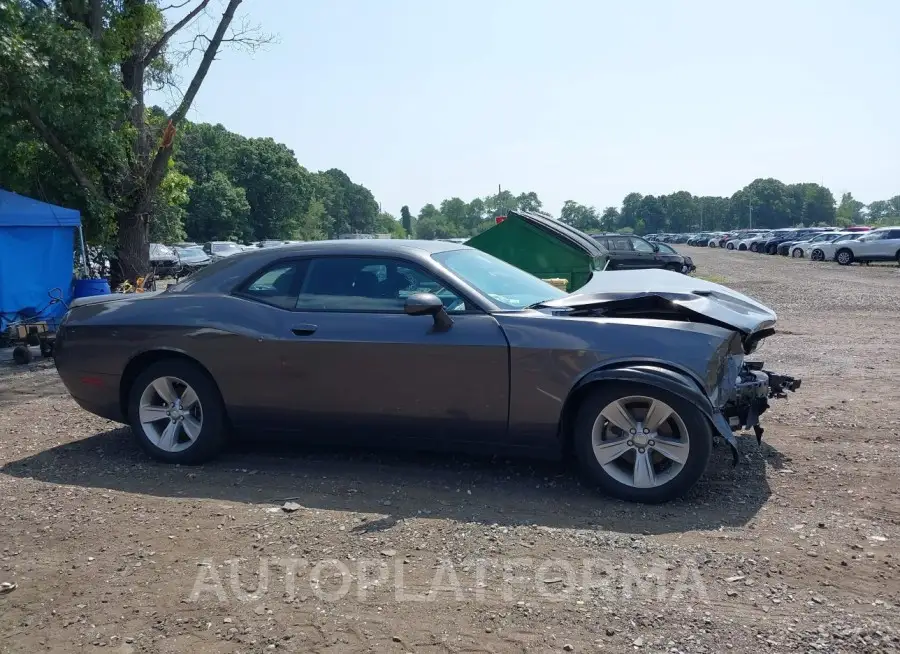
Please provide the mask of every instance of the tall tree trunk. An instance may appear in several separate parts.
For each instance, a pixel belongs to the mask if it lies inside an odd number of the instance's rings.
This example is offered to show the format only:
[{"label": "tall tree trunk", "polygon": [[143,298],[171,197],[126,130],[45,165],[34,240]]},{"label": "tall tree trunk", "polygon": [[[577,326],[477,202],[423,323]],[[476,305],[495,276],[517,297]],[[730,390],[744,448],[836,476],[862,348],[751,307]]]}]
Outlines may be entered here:
[{"label": "tall tree trunk", "polygon": [[126,280],[134,283],[139,277],[145,277],[149,271],[149,221],[147,215],[139,213],[136,207],[125,211],[117,216],[118,230],[117,264],[112,272],[111,284],[116,285]]},{"label": "tall tree trunk", "polygon": [[[170,38],[207,7],[209,0],[202,0],[196,7],[170,29],[145,53],[145,43],[135,43],[130,58],[121,64],[123,84],[132,96],[131,121],[136,130],[134,157],[125,190],[129,208],[118,216],[118,267],[124,279],[132,282],[149,272],[149,223],[158,189],[165,175],[173,149],[173,143],[164,141],[153,154],[153,137],[145,122],[144,78],[148,64],[160,54]],[[172,128],[176,127],[185,117],[213,61],[242,0],[229,0],[212,37],[208,39],[204,54],[180,104],[169,118]],[[125,0],[134,7],[146,4],[146,0]]]}]

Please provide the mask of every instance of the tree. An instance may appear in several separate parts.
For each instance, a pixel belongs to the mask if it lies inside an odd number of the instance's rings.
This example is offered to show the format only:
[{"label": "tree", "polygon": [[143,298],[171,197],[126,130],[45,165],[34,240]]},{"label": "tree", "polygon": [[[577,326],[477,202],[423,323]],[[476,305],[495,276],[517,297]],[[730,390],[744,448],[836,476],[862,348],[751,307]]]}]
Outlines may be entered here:
[{"label": "tree", "polygon": [[417,238],[428,239],[455,238],[463,236],[462,230],[461,230],[440,213],[432,212],[422,217],[416,222]]},{"label": "tree", "polygon": [[176,132],[190,108],[223,42],[254,48],[261,40],[245,27],[229,31],[241,0],[228,0],[211,35],[200,32],[193,39],[202,56],[175,110],[163,118],[148,110],[144,101],[147,87],[170,84],[173,67],[168,55],[171,40],[208,10],[209,0],[197,0],[181,19],[170,23],[157,0],[122,0],[118,2],[58,0],[39,0],[28,4],[6,0],[0,21],[0,112],[28,127],[28,138],[53,152],[80,192],[93,220],[110,220],[117,235],[118,261],[124,278],[133,280],[149,271],[149,237],[154,208],[158,206],[160,188],[169,170]]},{"label": "tree", "polygon": [[599,226],[602,231],[608,232],[615,231],[620,220],[620,215],[618,209],[615,207],[606,207],[601,215],[599,219]]},{"label": "tree", "polygon": [[249,240],[270,238],[279,239],[290,239],[303,230],[302,217],[308,209],[314,193],[314,186],[309,172],[300,166],[291,150],[270,138],[244,139],[235,147],[233,171],[220,171],[230,177],[234,184],[243,188],[250,206],[252,221],[248,222],[245,239]]},{"label": "tree", "polygon": [[853,198],[852,193],[848,192],[842,195],[841,202],[837,210],[836,215],[838,224],[844,226],[858,224],[862,218],[862,210],[866,207],[863,203]]},{"label": "tree", "polygon": [[376,218],[376,222],[375,229],[377,234],[390,234],[392,239],[406,239],[407,233],[400,222],[390,213],[380,212]]},{"label": "tree", "polygon": [[415,219],[410,212],[408,205],[404,205],[401,209],[401,223],[407,234],[411,237],[415,237]]},{"label": "tree", "polygon": [[251,206],[242,187],[234,186],[223,172],[215,171],[208,180],[197,185],[192,190],[186,229],[190,236],[198,241],[221,240],[250,240],[251,230],[248,223]]},{"label": "tree", "polygon": [[190,200],[189,191],[193,183],[189,177],[177,171],[174,162],[170,160],[169,169],[160,186],[160,191],[157,196],[157,205],[154,209],[155,218],[150,224],[150,239],[154,242],[173,243],[185,240],[186,236],[184,225],[184,219],[187,214],[186,207]]},{"label": "tree", "polygon": [[564,223],[583,231],[595,231],[601,229],[601,223],[595,209],[578,203],[571,200],[567,200],[562,207],[559,220]]}]

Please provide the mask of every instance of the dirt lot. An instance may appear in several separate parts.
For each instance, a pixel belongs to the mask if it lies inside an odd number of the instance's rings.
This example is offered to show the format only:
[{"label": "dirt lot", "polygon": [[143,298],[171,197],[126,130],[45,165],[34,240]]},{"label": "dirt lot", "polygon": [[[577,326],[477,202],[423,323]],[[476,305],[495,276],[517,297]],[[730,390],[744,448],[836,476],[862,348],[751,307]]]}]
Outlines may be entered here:
[{"label": "dirt lot", "polygon": [[879,652],[899,649],[900,561],[900,268],[846,267],[751,254],[687,248],[701,270],[775,307],[781,330],[759,352],[770,367],[805,378],[801,391],[766,414],[766,440],[741,439],[745,462],[733,470],[727,448],[717,448],[710,472],[685,500],[659,507],[634,506],[597,497],[562,467],[537,463],[304,449],[271,442],[242,447],[215,463],[194,469],[156,465],[136,450],[126,429],[84,413],[66,396],[51,364],[0,368],[0,582],[16,582],[18,589],[0,596],[0,651],[5,652],[319,652],[786,652]]}]

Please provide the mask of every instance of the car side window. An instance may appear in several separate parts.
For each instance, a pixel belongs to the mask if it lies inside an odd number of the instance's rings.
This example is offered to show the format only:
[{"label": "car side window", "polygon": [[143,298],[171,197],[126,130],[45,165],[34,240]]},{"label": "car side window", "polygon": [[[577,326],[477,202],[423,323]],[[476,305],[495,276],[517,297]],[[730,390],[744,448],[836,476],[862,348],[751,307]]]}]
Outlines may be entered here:
[{"label": "car side window", "polygon": [[638,238],[630,238],[630,242],[634,250],[638,252],[650,253],[654,252],[653,247],[648,243],[642,239]]},{"label": "car side window", "polygon": [[894,240],[900,239],[900,229],[893,229],[895,230],[890,230],[890,232],[888,236],[889,239]]},{"label": "car side window", "polygon": [[306,276],[309,265],[309,260],[294,260],[281,262],[269,266],[243,286],[237,293],[241,296],[275,306],[284,309],[294,309],[297,301],[297,296]]},{"label": "car side window", "polygon": [[402,312],[407,298],[416,293],[433,293],[441,299],[448,312],[460,312],[468,310],[464,300],[444,286],[431,275],[418,267],[398,260],[357,257],[325,257],[311,260],[310,268],[295,304],[297,310],[317,311],[368,312]]},{"label": "car side window", "polygon": [[631,251],[632,249],[630,241],[627,237],[610,237],[609,239],[610,249],[616,251]]}]

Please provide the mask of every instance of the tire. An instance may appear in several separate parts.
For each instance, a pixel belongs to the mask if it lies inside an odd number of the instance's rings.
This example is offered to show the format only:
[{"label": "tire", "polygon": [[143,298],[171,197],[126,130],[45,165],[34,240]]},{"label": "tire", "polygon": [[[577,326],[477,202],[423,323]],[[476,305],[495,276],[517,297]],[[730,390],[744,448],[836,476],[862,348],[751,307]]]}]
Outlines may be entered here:
[{"label": "tire", "polygon": [[[712,448],[712,431],[708,420],[694,405],[678,396],[653,386],[637,383],[598,384],[584,399],[578,409],[573,430],[573,446],[580,469],[589,482],[608,495],[627,501],[654,504],[671,501],[688,491],[705,472]],[[633,420],[637,414],[645,419],[647,411],[639,407],[667,405],[673,413],[656,428],[672,436],[679,435],[679,439],[666,439],[668,453],[683,457],[683,462],[670,459],[648,443],[660,439],[656,432],[634,434],[635,443],[628,439],[629,434],[609,422],[603,412],[624,399],[623,405]],[[611,459],[602,463],[595,451],[595,435],[598,443],[610,442],[617,444],[599,452]],[[637,464],[641,461],[650,464],[651,475],[638,473],[648,469]],[[641,482],[654,484],[642,487]]]},{"label": "tire", "polygon": [[845,248],[838,251],[835,255],[835,260],[841,265],[848,265],[852,264],[854,260],[854,256],[851,250]]},{"label": "tire", "polygon": [[664,266],[664,269],[674,272],[681,273],[685,266],[674,263],[669,263]]},{"label": "tire", "polygon": [[758,252],[759,248],[758,244],[754,242],[755,243],[751,243],[749,247],[750,251],[754,252]]},{"label": "tire", "polygon": [[[226,412],[219,390],[210,377],[196,364],[180,359],[166,359],[152,364],[137,376],[129,392],[128,417],[134,435],[141,447],[153,458],[162,462],[191,465],[202,463],[215,457],[223,450],[226,442]],[[164,401],[163,396],[153,387],[165,389],[165,394],[173,394],[179,404]],[[180,420],[171,420],[165,413],[173,408],[182,414]],[[170,426],[175,436],[168,439]],[[196,401],[187,406],[194,396]],[[181,399],[185,402],[181,412]],[[158,413],[156,420],[149,419]]]},{"label": "tire", "polygon": [[765,253],[769,255],[775,255],[777,252],[777,246],[769,246],[765,248]]},{"label": "tire", "polygon": [[823,251],[819,249],[814,249],[809,256],[812,261],[824,261],[825,257]]},{"label": "tire", "polygon": [[746,245],[742,244],[738,247],[739,251],[747,251],[748,249],[748,247]]},{"label": "tire", "polygon": [[19,345],[14,348],[12,354],[14,362],[19,365],[24,365],[33,362],[33,356],[29,347],[25,345]]},{"label": "tire", "polygon": [[735,248],[735,247],[734,243],[728,242],[725,247],[729,250],[734,250]]},{"label": "tire", "polygon": [[803,255],[803,250],[800,248],[794,248],[791,253],[792,258],[803,258],[804,254]]}]

